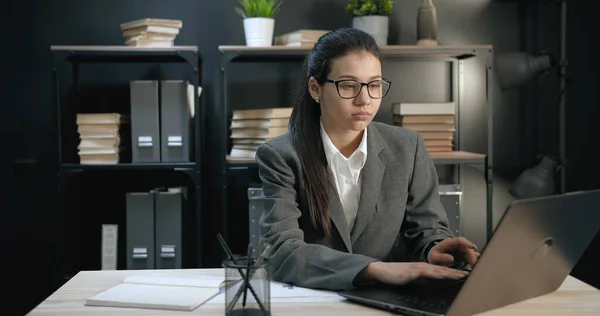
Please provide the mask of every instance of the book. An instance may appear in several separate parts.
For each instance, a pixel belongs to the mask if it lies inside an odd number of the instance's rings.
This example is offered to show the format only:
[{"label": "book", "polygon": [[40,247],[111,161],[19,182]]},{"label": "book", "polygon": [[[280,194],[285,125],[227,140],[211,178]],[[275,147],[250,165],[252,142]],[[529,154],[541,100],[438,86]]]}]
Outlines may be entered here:
[{"label": "book", "polygon": [[237,138],[250,139],[254,138],[259,139],[271,139],[284,134],[288,132],[288,127],[271,127],[267,128],[246,128],[232,129],[231,138]]},{"label": "book", "polygon": [[124,38],[124,44],[128,46],[137,47],[170,47],[174,46],[174,42],[182,27],[182,21],[178,20],[151,18],[145,18],[122,23],[120,26],[121,31]]},{"label": "book", "polygon": [[183,24],[181,20],[168,19],[152,18],[146,18],[125,22],[119,25],[122,31],[130,29],[148,26],[157,26],[178,29],[182,28]]},{"label": "book", "polygon": [[260,119],[238,119],[232,120],[230,128],[232,129],[243,128],[258,128],[281,127],[287,127],[290,121],[289,117],[287,118]]},{"label": "book", "polygon": [[291,32],[282,34],[274,38],[275,45],[284,46],[307,47],[312,47],[317,42],[320,37],[329,32],[328,30],[319,30],[302,29]]},{"label": "book", "polygon": [[429,131],[434,132],[440,131],[441,132],[445,131],[448,132],[454,132],[455,128],[453,124],[446,124],[428,123],[425,123],[421,124],[404,124],[401,126],[407,129],[419,132],[425,132]]},{"label": "book", "polygon": [[120,154],[116,153],[113,153],[109,154],[88,154],[80,155],[80,164],[116,164],[120,162]]},{"label": "book", "polygon": [[121,124],[129,122],[129,116],[119,113],[78,113],[76,116],[76,124],[80,125],[93,124]]},{"label": "book", "polygon": [[234,145],[231,150],[229,156],[232,158],[249,158],[255,159],[257,148],[247,148],[241,147]]},{"label": "book", "polygon": [[115,148],[121,146],[121,139],[115,137],[113,138],[81,138],[77,149],[94,149]]},{"label": "book", "polygon": [[392,114],[395,115],[405,116],[412,115],[455,115],[455,102],[444,102],[442,103],[396,103],[392,104]]},{"label": "book", "polygon": [[136,37],[135,39],[126,39],[125,44],[125,45],[129,46],[138,47],[173,47],[174,45],[174,40],[162,40],[150,38],[140,38]]},{"label": "book", "polygon": [[426,123],[449,124],[455,124],[455,119],[454,115],[408,115],[404,116],[398,115],[393,115],[393,122],[396,124],[419,124]]},{"label": "book", "polygon": [[294,108],[288,107],[286,108],[269,108],[259,109],[237,110],[233,111],[232,120],[238,120],[261,119],[263,120],[268,119],[281,118],[285,118],[289,119]]},{"label": "book", "polygon": [[136,275],[127,277],[119,284],[109,289],[94,295],[86,300],[85,306],[123,307],[192,311],[220,294],[224,284],[224,278],[220,277],[196,276],[178,276],[170,275],[153,274],[149,275]]}]

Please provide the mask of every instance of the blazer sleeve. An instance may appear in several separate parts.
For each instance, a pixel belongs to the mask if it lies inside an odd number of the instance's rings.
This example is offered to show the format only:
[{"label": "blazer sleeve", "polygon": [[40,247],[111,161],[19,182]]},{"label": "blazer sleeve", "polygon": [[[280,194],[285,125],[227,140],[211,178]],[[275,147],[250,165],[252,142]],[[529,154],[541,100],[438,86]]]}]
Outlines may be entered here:
[{"label": "blazer sleeve", "polygon": [[265,200],[265,206],[261,218],[261,239],[272,246],[269,256],[269,269],[275,281],[294,284],[298,286],[331,290],[341,290],[355,288],[354,280],[358,273],[370,263],[377,260],[367,256],[339,251],[324,245],[305,243],[303,230],[299,226],[298,219],[302,214],[298,207],[295,185],[296,179],[294,172],[278,152],[270,145],[266,143],[261,145],[257,151],[256,158],[259,168],[259,175],[262,181]]},{"label": "blazer sleeve", "polygon": [[411,261],[427,261],[428,252],[433,243],[450,237],[454,237],[449,227],[447,214],[440,200],[439,192],[438,175],[432,160],[426,150],[422,136],[417,134],[417,138],[413,172],[409,186],[409,195],[406,209],[404,222],[401,229],[401,233],[409,250]]}]

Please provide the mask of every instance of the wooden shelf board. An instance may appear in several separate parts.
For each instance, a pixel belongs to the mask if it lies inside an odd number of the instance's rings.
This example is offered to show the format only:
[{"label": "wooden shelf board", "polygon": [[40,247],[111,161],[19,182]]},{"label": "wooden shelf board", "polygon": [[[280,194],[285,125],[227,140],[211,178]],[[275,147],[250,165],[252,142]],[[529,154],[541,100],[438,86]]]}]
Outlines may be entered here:
[{"label": "wooden shelf board", "polygon": [[432,159],[435,163],[439,163],[443,162],[444,164],[461,163],[481,163],[485,162],[486,155],[484,154],[462,151],[454,151],[450,152],[430,152],[429,154]]},{"label": "wooden shelf board", "polygon": [[[492,45],[477,45],[455,46],[434,46],[430,47],[426,46],[406,45],[391,45],[379,47],[384,57],[400,57],[423,58],[463,58],[473,56],[480,50],[492,51]],[[219,49],[221,53],[236,53],[242,56],[252,57],[283,56],[293,56],[297,57],[306,55],[313,47],[283,46],[279,45],[260,47],[253,47],[241,45],[220,45]]]},{"label": "wooden shelf board", "polygon": [[[395,50],[418,51],[426,50],[432,52],[450,50],[471,50],[492,49],[492,45],[477,45],[455,46],[433,46],[401,45],[386,45],[379,48],[383,51]],[[309,46],[300,47],[296,46],[289,46],[277,45],[261,47],[255,47],[240,45],[222,45],[218,47],[220,51],[292,51],[309,51],[313,48]]]}]

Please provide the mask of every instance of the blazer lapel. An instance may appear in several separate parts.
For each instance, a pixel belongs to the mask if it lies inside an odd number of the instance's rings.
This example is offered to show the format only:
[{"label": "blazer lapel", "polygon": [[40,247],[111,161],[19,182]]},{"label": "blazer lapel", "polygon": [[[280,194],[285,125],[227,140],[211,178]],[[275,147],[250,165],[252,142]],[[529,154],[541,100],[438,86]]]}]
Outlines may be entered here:
[{"label": "blazer lapel", "polygon": [[333,185],[329,190],[330,202],[330,217],[337,229],[349,253],[352,253],[352,245],[350,239],[349,227],[348,226],[343,208],[337,191]]},{"label": "blazer lapel", "polygon": [[383,139],[375,127],[371,124],[368,128],[367,159],[363,168],[362,173],[361,191],[357,215],[354,225],[351,232],[351,241],[354,243],[366,227],[376,209],[376,205],[379,198],[383,176],[385,169],[385,165],[381,160],[379,155],[384,147]]}]

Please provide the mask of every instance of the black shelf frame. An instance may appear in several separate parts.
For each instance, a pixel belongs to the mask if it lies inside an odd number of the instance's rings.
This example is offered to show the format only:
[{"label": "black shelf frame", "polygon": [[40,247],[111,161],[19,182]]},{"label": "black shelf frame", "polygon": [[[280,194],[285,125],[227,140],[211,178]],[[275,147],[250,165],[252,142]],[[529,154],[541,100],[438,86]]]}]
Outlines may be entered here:
[{"label": "black shelf frame", "polygon": [[[482,159],[438,159],[433,162],[437,165],[448,165],[456,167],[455,178],[460,178],[460,166],[469,166],[482,171],[486,187],[486,242],[490,239],[494,229],[493,196],[493,51],[492,45],[476,45],[470,46],[421,47],[415,46],[381,46],[382,58],[400,60],[426,60],[449,61],[453,66],[453,97],[459,114],[461,76],[463,61],[472,58],[480,58],[486,67],[485,100],[485,106],[487,122],[487,141],[486,152]],[[227,208],[227,175],[230,170],[257,170],[258,166],[255,162],[230,162],[226,159],[228,152],[228,117],[230,110],[227,88],[227,69],[230,64],[236,62],[301,62],[310,53],[310,48],[271,47],[261,48],[251,48],[243,46],[223,46],[219,48],[221,55],[221,99],[222,109],[221,118],[222,130],[220,167],[221,173],[221,231],[225,238],[229,236],[227,227],[229,210]],[[460,148],[458,136],[455,141],[455,147]],[[456,124],[456,130],[460,131],[459,120]]]},{"label": "black shelf frame", "polygon": [[[197,92],[202,83],[202,68],[203,60],[197,46],[178,46],[163,48],[154,48],[119,46],[50,46],[53,59],[52,69],[53,93],[53,104],[57,151],[57,183],[56,188],[58,193],[60,206],[64,205],[65,186],[71,176],[77,173],[107,171],[170,171],[181,172],[188,176],[194,185],[192,192],[194,196],[193,215],[195,219],[194,228],[194,251],[196,255],[193,261],[196,266],[202,267],[204,258],[202,232],[203,234],[202,207],[202,149],[204,145],[203,119],[205,116],[203,102],[205,91],[198,96]],[[194,132],[192,158],[190,162],[141,163],[129,162],[123,162],[115,164],[82,164],[63,161],[62,124],[63,117],[60,90],[59,70],[66,62],[72,66],[73,87],[75,92],[79,91],[79,78],[80,64],[122,64],[126,63],[135,64],[189,64],[192,74],[189,78],[194,87],[194,104],[195,114],[193,120]]]}]

